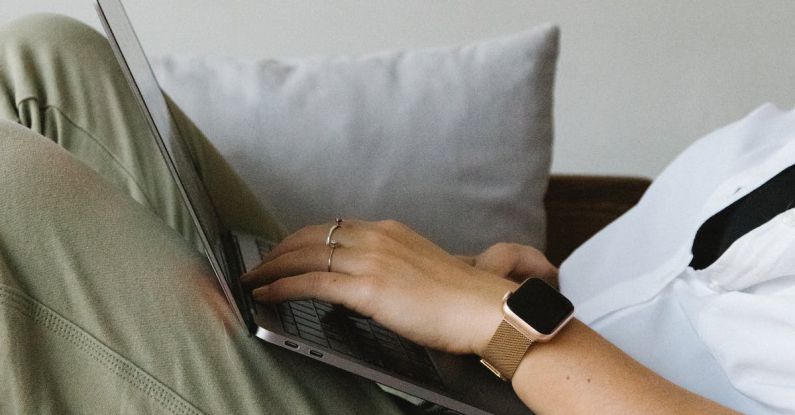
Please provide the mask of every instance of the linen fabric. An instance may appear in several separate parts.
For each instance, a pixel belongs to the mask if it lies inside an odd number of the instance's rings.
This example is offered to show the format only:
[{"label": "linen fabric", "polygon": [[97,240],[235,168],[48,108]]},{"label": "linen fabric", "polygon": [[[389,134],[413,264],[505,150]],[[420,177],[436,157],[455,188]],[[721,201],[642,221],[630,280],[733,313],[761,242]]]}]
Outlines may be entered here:
[{"label": "linen fabric", "polygon": [[[0,295],[0,414],[116,414],[360,413],[399,414],[393,402],[375,384],[252,338],[236,320],[203,254],[194,249],[190,223],[157,148],[106,40],[87,26],[62,16],[40,15],[13,22],[0,30]],[[251,228],[273,238],[281,235],[272,218],[260,207],[200,134],[179,118],[200,172],[212,171],[215,182],[206,183],[220,210],[233,224],[238,214],[261,220]],[[218,201],[219,192],[241,192],[232,199]]]},{"label": "linen fabric", "polygon": [[561,290],[576,304],[577,317],[652,370],[689,390],[747,414],[795,414],[795,276],[795,208],[778,214],[733,242],[714,263],[696,272],[691,266],[693,241],[699,229],[708,219],[795,164],[795,111],[784,112],[768,104],[759,108],[745,118],[700,139],[673,161],[651,186],[638,205],[576,250],[560,267]]},{"label": "linen fabric", "polygon": [[308,224],[325,223],[339,216],[373,220],[390,218],[402,221],[450,251],[458,253],[476,253],[496,242],[513,241],[543,248],[545,241],[545,216],[543,202],[551,160],[553,84],[558,47],[558,29],[552,26],[543,26],[523,33],[461,47],[386,52],[360,57],[337,56],[296,60],[237,60],[228,58],[171,56],[154,60],[153,66],[163,87],[197,124],[261,200],[267,202],[291,231]]},{"label": "linen fabric", "polygon": [[[0,101],[0,116],[24,125],[38,133],[49,137],[143,205],[148,207],[199,249],[203,250],[193,224],[140,110],[119,70],[106,40],[94,32],[73,28],[78,24],[53,15],[44,15],[26,20],[37,25],[25,30],[16,23],[3,28],[3,59],[0,74],[3,78],[2,90],[4,99]],[[190,140],[186,141],[199,173],[218,213],[229,227],[246,231],[276,240],[284,235],[283,228],[261,204],[210,143],[177,106],[171,104],[170,109],[181,130]],[[53,20],[58,30],[79,32],[68,38],[74,45],[43,32],[47,18]],[[84,46],[82,37],[88,37],[93,43]]]}]

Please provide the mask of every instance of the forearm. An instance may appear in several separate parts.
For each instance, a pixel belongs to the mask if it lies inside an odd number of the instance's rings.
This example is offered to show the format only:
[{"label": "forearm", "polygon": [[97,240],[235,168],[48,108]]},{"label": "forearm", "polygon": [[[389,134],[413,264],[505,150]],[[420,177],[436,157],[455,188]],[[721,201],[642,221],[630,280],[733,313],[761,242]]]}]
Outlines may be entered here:
[{"label": "forearm", "polygon": [[[475,353],[482,356],[503,317],[502,306],[505,293],[517,291],[517,283],[504,277],[535,275],[554,276],[555,270],[538,251],[507,244],[498,244],[471,260],[461,261],[395,221],[369,222],[348,220],[345,224],[310,226],[288,237],[270,253],[265,263],[243,277],[243,283],[253,289],[253,295],[258,301],[276,303],[291,299],[314,298],[342,305],[376,320],[386,327],[422,345],[454,353]],[[674,385],[638,363],[579,321],[573,319],[551,342],[533,345],[522,361],[513,377],[513,388],[528,407],[540,414],[686,414],[690,413],[727,414],[732,412]],[[334,237],[338,244],[331,269],[329,247],[323,242],[331,231],[337,229]],[[550,296],[535,282],[527,286],[544,299]]]},{"label": "forearm", "polygon": [[515,373],[512,383],[517,395],[537,414],[591,414],[595,412],[610,414],[729,414],[736,413],[709,400],[694,394],[668,381],[634,360],[575,318],[550,342],[532,346]]}]

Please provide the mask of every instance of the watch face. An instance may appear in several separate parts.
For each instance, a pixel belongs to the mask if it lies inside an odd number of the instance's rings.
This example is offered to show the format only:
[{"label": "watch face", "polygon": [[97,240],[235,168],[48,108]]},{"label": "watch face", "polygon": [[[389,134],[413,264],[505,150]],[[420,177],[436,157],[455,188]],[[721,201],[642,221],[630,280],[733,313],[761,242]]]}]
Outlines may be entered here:
[{"label": "watch face", "polygon": [[513,313],[537,331],[543,335],[551,335],[563,321],[573,312],[574,308],[570,301],[556,290],[538,278],[531,278],[523,283],[507,300],[507,305]]}]

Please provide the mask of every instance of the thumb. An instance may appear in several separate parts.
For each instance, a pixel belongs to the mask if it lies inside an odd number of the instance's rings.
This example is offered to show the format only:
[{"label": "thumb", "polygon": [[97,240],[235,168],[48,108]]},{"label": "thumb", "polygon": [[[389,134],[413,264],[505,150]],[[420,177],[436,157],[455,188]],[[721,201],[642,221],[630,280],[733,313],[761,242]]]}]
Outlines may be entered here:
[{"label": "thumb", "polygon": [[485,271],[502,276],[516,282],[521,282],[530,277],[538,277],[544,279],[549,283],[557,283],[557,270],[539,250],[525,245],[506,243],[499,243],[492,246],[482,253],[474,258],[475,262],[474,266]]}]

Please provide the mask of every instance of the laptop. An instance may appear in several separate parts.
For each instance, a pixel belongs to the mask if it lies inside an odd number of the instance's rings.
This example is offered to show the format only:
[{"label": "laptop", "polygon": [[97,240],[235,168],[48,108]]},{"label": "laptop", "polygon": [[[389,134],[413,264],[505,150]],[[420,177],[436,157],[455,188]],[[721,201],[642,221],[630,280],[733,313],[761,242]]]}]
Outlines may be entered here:
[{"label": "laptop", "polygon": [[374,381],[386,387],[463,414],[526,414],[530,413],[513,392],[509,384],[499,380],[481,365],[476,356],[459,356],[423,348],[388,330],[374,321],[340,307],[316,300],[291,301],[275,305],[260,304],[252,300],[250,293],[243,289],[238,279],[242,274],[258,265],[274,244],[256,236],[227,229],[219,218],[192,162],[187,147],[171,114],[163,94],[120,0],[96,0],[96,9],[117,59],[142,110],[164,159],[195,225],[208,259],[237,320],[254,336],[264,341]]}]

